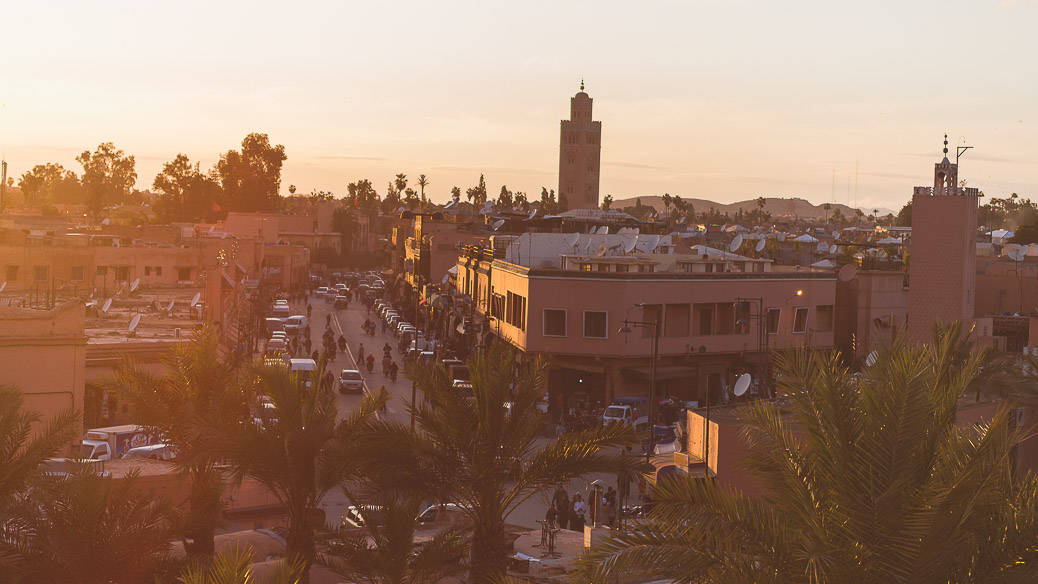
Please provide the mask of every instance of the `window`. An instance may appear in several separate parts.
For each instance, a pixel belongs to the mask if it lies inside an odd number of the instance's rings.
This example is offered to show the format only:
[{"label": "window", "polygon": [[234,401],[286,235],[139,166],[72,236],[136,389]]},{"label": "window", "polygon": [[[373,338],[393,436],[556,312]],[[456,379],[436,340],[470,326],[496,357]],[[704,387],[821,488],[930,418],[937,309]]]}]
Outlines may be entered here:
[{"label": "window", "polygon": [[597,271],[602,272],[608,272],[609,270],[609,264],[603,263],[599,263],[601,264],[597,264]]},{"label": "window", "polygon": [[84,278],[84,266],[73,266],[70,270],[70,280],[75,281],[82,281]]},{"label": "window", "polygon": [[807,307],[799,307],[795,309],[794,317],[793,332],[796,333],[803,333],[807,331],[808,311]]},{"label": "window", "polygon": [[154,266],[153,265],[152,270],[153,275],[157,276],[161,276],[162,274],[162,267],[160,266]]},{"label": "window", "polygon": [[584,337],[589,338],[607,338],[607,312],[601,311],[584,311]]},{"label": "window", "polygon": [[506,298],[506,322],[520,329],[525,331],[526,298],[508,291]]},{"label": "window", "polygon": [[735,305],[735,334],[748,334],[749,332],[750,315],[749,302],[740,302]]},{"label": "window", "polygon": [[562,337],[567,336],[566,321],[567,311],[564,309],[543,309],[543,330],[545,336]]},{"label": "window", "polygon": [[644,265],[639,265],[639,272],[654,272],[655,265],[650,265],[642,264]]},{"label": "window", "polygon": [[588,263],[581,263],[580,266],[580,270],[583,271],[588,272],[592,271],[592,264]]},{"label": "window", "polygon": [[735,307],[734,303],[717,303],[716,309],[717,334],[725,335],[734,333],[735,327]]},{"label": "window", "polygon": [[191,279],[191,268],[177,268],[177,273],[178,273],[177,277],[178,281],[187,281]]},{"label": "window", "polygon": [[34,276],[34,281],[46,281],[49,277],[49,266],[45,265],[36,265],[33,272]]},{"label": "window", "polygon": [[491,316],[500,319],[504,318],[506,299],[504,295],[492,293],[491,304]]},{"label": "window", "polygon": [[5,273],[5,279],[8,281],[16,281],[18,276],[18,272],[19,266],[13,265],[7,265]]},{"label": "window", "polygon": [[103,276],[107,274],[107,266],[99,265],[95,267],[95,273],[99,276]]},{"label": "window", "polygon": [[666,337],[684,337],[689,336],[690,330],[690,304],[666,304],[665,315],[664,329],[661,334]]},{"label": "window", "polygon": [[713,335],[714,308],[714,304],[696,304],[694,308],[695,314],[697,335]]},{"label": "window", "polygon": [[628,272],[629,270],[629,266],[625,264],[617,264],[616,267],[615,271],[618,272]]},{"label": "window", "polygon": [[777,334],[779,329],[780,315],[780,308],[771,308],[767,310],[766,323],[766,329],[768,334]]},{"label": "window", "polygon": [[116,281],[128,281],[129,277],[130,271],[128,266],[115,266],[115,277]]},{"label": "window", "polygon": [[820,332],[831,332],[833,329],[833,305],[821,305],[816,307],[816,314],[815,329]]}]

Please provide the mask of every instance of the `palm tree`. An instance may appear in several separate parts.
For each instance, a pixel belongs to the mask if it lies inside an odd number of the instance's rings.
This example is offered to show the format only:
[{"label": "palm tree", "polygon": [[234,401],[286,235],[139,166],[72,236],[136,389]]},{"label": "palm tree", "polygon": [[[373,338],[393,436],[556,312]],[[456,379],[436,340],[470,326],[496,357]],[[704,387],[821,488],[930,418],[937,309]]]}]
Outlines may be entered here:
[{"label": "palm tree", "polygon": [[179,453],[174,463],[190,485],[187,516],[183,529],[184,545],[189,557],[210,557],[214,550],[213,538],[222,509],[222,497],[225,487],[223,471],[219,467],[221,460],[207,440],[213,431],[227,432],[236,427],[239,421],[248,418],[247,398],[236,378],[238,374],[233,364],[222,358],[216,331],[207,326],[195,333],[191,342],[179,345],[164,362],[167,374],[159,376],[131,361],[119,367],[111,387],[133,405],[138,421],[157,437],[174,445]]},{"label": "palm tree", "polygon": [[348,457],[329,456],[334,436],[349,436],[353,429],[361,427],[372,417],[386,398],[382,393],[374,397],[366,396],[358,408],[336,426],[337,412],[335,397],[331,387],[321,383],[324,368],[320,367],[307,376],[292,373],[283,367],[256,366],[254,373],[254,391],[265,394],[274,405],[278,417],[262,424],[244,423],[221,437],[218,451],[229,463],[236,482],[250,476],[268,488],[285,508],[288,519],[286,550],[288,556],[303,562],[306,574],[315,557],[315,531],[325,524],[318,510],[319,501],[348,474]]},{"label": "palm tree", "polygon": [[912,347],[899,341],[883,352],[859,379],[845,367],[839,354],[801,350],[776,357],[786,393],[785,404],[761,401],[744,408],[742,435],[750,450],[746,463],[765,490],[761,498],[751,498],[715,480],[679,479],[658,484],[652,517],[629,532],[611,537],[588,557],[582,568],[588,581],[609,582],[619,575],[703,582],[985,582],[1034,581],[1038,532],[1038,480],[1033,473],[1014,478],[1008,458],[1022,436],[1008,426],[1004,411],[982,425],[956,426],[957,402],[977,375],[981,356],[960,357],[967,338],[957,325],[936,330],[932,344]]},{"label": "palm tree", "polygon": [[236,548],[231,552],[223,552],[216,554],[210,563],[196,562],[185,568],[178,579],[178,584],[298,584],[303,581],[302,564],[285,561],[278,562],[272,573],[265,578],[259,578],[253,565],[254,560],[252,550]]},{"label": "palm tree", "polygon": [[420,188],[420,192],[421,200],[423,204],[426,202],[424,191],[425,188],[430,182],[425,174],[420,174],[417,183]]},{"label": "palm tree", "polygon": [[504,528],[508,517],[523,501],[562,482],[594,472],[628,470],[635,461],[619,455],[619,447],[634,441],[631,430],[615,426],[567,434],[557,441],[540,446],[541,417],[536,405],[543,367],[540,363],[528,368],[515,366],[515,355],[505,344],[495,344],[469,362],[473,392],[468,398],[452,388],[452,380],[441,366],[411,369],[427,400],[412,407],[419,431],[413,434],[408,427],[382,421],[377,442],[394,445],[392,452],[383,453],[383,468],[415,468],[430,486],[432,500],[456,503],[473,525],[468,581],[483,584],[504,575],[508,557]]},{"label": "palm tree", "polygon": [[24,409],[24,397],[21,391],[10,385],[0,385],[0,582],[5,581],[4,573],[12,577],[22,560],[18,548],[22,533],[18,523],[9,523],[3,519],[16,516],[21,497],[41,478],[41,463],[48,458],[55,456],[61,448],[69,445],[74,436],[74,430],[78,415],[73,409],[58,414],[34,432],[34,426],[41,423],[40,414]]},{"label": "palm tree", "polygon": [[407,186],[407,179],[405,174],[399,172],[395,177],[391,184],[393,185],[398,193],[404,192]]},{"label": "palm tree", "polygon": [[461,196],[461,189],[457,186],[453,186],[451,189],[451,193],[452,199],[455,203],[459,203]]},{"label": "palm tree", "polygon": [[417,517],[422,509],[423,496],[416,492],[401,492],[398,484],[361,498],[350,497],[351,501],[360,502],[378,509],[377,513],[366,513],[363,532],[343,534],[342,538],[331,542],[328,553],[321,558],[322,564],[351,581],[362,581],[380,584],[407,584],[434,583],[460,570],[465,548],[461,533],[452,529],[442,531],[420,546],[415,543],[415,531],[419,526]]},{"label": "palm tree", "polygon": [[25,527],[23,544],[26,550],[28,581],[41,583],[126,584],[148,581],[158,573],[168,554],[172,532],[168,503],[138,488],[135,472],[120,479],[99,475],[94,467],[84,465],[72,469],[68,477],[61,480],[47,480],[36,486],[26,502],[31,511],[20,515]]}]

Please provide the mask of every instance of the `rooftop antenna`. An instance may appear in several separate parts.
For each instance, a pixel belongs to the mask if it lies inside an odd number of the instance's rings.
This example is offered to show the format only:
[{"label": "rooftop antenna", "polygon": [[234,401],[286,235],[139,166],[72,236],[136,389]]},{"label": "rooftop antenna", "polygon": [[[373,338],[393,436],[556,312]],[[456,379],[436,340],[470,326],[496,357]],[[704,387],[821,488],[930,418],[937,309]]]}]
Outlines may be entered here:
[{"label": "rooftop antenna", "polygon": [[[966,151],[973,148],[972,146],[966,145],[962,143],[966,141],[964,137],[960,137],[960,145],[956,146],[956,151],[955,162],[957,166],[959,164],[959,160],[963,154],[964,155]],[[945,152],[947,152],[947,135],[945,135]]]}]

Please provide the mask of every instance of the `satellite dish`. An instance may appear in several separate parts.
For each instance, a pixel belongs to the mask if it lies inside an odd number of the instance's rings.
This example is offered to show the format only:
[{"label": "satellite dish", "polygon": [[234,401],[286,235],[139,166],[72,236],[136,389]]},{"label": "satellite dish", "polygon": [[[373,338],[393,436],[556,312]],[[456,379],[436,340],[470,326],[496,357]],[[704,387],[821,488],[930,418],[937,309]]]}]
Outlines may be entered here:
[{"label": "satellite dish", "polygon": [[741,396],[745,394],[749,387],[751,382],[751,375],[748,373],[744,373],[738,377],[735,383],[733,391],[736,396]]},{"label": "satellite dish", "polygon": [[141,315],[138,313],[133,316],[129,324],[128,328],[128,332],[133,333],[138,326],[141,320]]},{"label": "satellite dish", "polygon": [[601,235],[605,235],[609,233],[609,227],[604,225],[600,226],[597,233]]},{"label": "satellite dish", "polygon": [[3,281],[5,282],[0,283],[0,292],[2,292],[6,289],[7,283],[7,281]]},{"label": "satellite dish", "polygon": [[761,238],[758,242],[755,247],[756,252],[762,252],[764,249],[766,245],[766,239]]},{"label": "satellite dish", "polygon": [[190,303],[190,305],[192,308],[196,306],[199,302],[201,298],[201,294],[202,293],[198,292],[193,297]]},{"label": "satellite dish", "polygon": [[537,210],[538,209],[534,208],[530,210],[530,213],[527,220],[531,220],[536,217],[537,211]]},{"label": "satellite dish", "polygon": [[743,242],[743,237],[741,233],[733,239],[729,247],[730,252],[736,252],[741,246]]},{"label": "satellite dish", "polygon": [[830,254],[836,254],[838,250],[837,245],[833,244],[829,246],[829,250],[828,250]]},{"label": "satellite dish", "polygon": [[486,201],[482,209],[482,214],[491,214],[493,211],[494,207],[492,202],[490,201]]},{"label": "satellite dish", "polygon": [[107,298],[103,304],[101,308],[101,312],[103,313],[107,313],[111,307],[113,300],[112,298]]},{"label": "satellite dish", "polygon": [[211,226],[210,227],[208,230],[209,233],[214,233],[215,231],[215,224]]},{"label": "satellite dish", "polygon": [[683,216],[678,220],[678,224],[684,224],[687,218],[688,217]]},{"label": "satellite dish", "polygon": [[868,354],[865,360],[865,364],[869,367],[873,366],[876,362],[878,357],[878,352],[874,350]]},{"label": "satellite dish", "polygon": [[96,287],[94,287],[91,292],[90,297],[91,299],[95,298],[97,294],[97,290]]},{"label": "satellite dish", "polygon": [[110,218],[106,218],[101,221],[102,226],[103,225],[106,226],[110,224]]},{"label": "satellite dish", "polygon": [[174,300],[171,300],[166,308],[165,312],[172,312],[173,308],[174,308],[175,302]]},{"label": "satellite dish", "polygon": [[492,229],[495,231],[499,230],[505,223],[505,219],[499,219],[492,224]]},{"label": "satellite dish", "polygon": [[139,287],[140,283],[140,278],[136,278],[130,285],[129,289],[130,293],[132,293],[136,291]]},{"label": "satellite dish", "polygon": [[631,253],[635,248],[639,237],[635,234],[630,234],[625,234],[623,241],[624,253]]},{"label": "satellite dish", "polygon": [[580,237],[580,233],[571,233],[567,238],[567,245],[570,247],[576,246],[578,241]]},{"label": "satellite dish", "polygon": [[834,231],[832,235],[834,240],[838,240],[840,237],[840,232],[838,231]]},{"label": "satellite dish", "polygon": [[656,234],[650,235],[647,239],[647,245],[648,249],[645,251],[648,253],[652,253],[658,247],[661,237],[660,235]]},{"label": "satellite dish", "polygon": [[778,233],[776,237],[778,242],[784,242],[786,238],[786,234],[784,233]]},{"label": "satellite dish", "polygon": [[818,253],[827,253],[829,248],[829,246],[824,242],[819,242],[817,249]]},{"label": "satellite dish", "polygon": [[608,248],[608,244],[604,242],[604,243],[601,244],[596,252],[596,256],[603,256]]}]

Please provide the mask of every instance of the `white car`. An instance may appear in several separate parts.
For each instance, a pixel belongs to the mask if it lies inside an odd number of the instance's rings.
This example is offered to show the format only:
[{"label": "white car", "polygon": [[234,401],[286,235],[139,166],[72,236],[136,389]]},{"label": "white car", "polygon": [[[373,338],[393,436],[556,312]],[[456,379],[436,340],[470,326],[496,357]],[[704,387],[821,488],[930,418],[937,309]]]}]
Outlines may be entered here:
[{"label": "white car", "polygon": [[343,369],[340,376],[340,393],[355,392],[363,392],[363,378],[359,370],[352,369]]},{"label": "white car", "polygon": [[175,451],[171,445],[162,443],[159,443],[150,445],[131,448],[122,455],[121,459],[138,459],[171,460],[176,457]]},{"label": "white car", "polygon": [[284,328],[288,334],[295,334],[299,332],[308,325],[308,318],[304,315],[294,315],[285,319]]},{"label": "white car", "polygon": [[315,292],[316,295],[323,296],[328,294],[329,290],[329,288],[325,286],[321,286],[323,287],[318,287]]},{"label": "white car", "polygon": [[377,516],[382,512],[382,507],[377,505],[351,505],[346,509],[341,518],[340,527],[346,529],[351,529],[362,528],[366,525],[365,516],[371,517],[377,521]]}]

